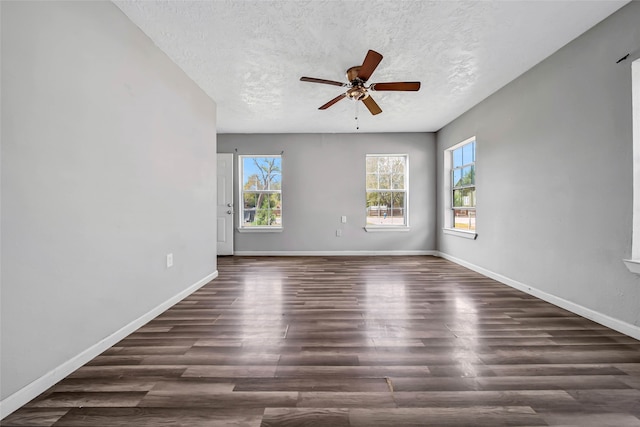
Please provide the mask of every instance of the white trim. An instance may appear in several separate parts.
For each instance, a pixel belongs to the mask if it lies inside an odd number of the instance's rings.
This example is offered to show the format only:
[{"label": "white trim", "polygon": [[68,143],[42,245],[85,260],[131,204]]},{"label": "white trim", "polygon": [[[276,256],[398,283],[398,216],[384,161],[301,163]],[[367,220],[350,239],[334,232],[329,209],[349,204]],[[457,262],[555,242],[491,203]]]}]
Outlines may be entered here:
[{"label": "white trim", "polygon": [[640,274],[640,260],[634,260],[631,259],[627,260],[623,260],[624,263],[630,272],[637,274]]},{"label": "white trim", "polygon": [[467,231],[458,229],[448,228],[443,228],[443,234],[452,235],[464,238],[469,239],[475,240],[477,237],[477,233],[476,233],[472,231]]},{"label": "white trim", "polygon": [[473,141],[477,138],[476,137],[475,135],[468,138],[463,141],[449,147],[444,150],[446,151],[452,151]]},{"label": "white trim", "polygon": [[236,230],[241,233],[265,233],[282,232],[284,228],[280,227],[274,227],[270,228],[262,227],[238,227]]},{"label": "white trim", "polygon": [[638,117],[640,114],[640,59],[636,59],[631,63],[632,93],[632,143],[633,151],[632,155],[633,169],[633,177],[632,186],[633,190],[632,213],[632,226],[631,233],[632,237],[631,250],[631,258],[630,262],[625,261],[625,264],[631,272],[638,274],[637,267],[634,263],[634,261],[640,260],[640,118]]},{"label": "white trim", "polygon": [[381,226],[369,225],[364,227],[364,230],[368,232],[406,232],[410,231],[410,227],[406,226]]},{"label": "white trim", "polygon": [[367,157],[408,157],[408,155],[405,151],[405,153],[368,153],[364,155]]},{"label": "white trim", "polygon": [[607,327],[634,338],[640,340],[640,327],[611,317],[575,303],[556,296],[486,269],[447,254],[440,252],[439,256],[450,261],[474,271],[538,298]]},{"label": "white trim", "polygon": [[238,251],[234,252],[234,256],[417,256],[421,255],[434,256],[438,256],[438,252],[434,250],[409,250],[387,251],[373,251],[367,250],[359,251],[354,251]]},{"label": "white trim", "polygon": [[94,358],[174,305],[217,277],[219,272],[217,270],[197,282],[149,311],[100,341],[60,365],[6,398],[0,402],[0,420],[9,415]]}]

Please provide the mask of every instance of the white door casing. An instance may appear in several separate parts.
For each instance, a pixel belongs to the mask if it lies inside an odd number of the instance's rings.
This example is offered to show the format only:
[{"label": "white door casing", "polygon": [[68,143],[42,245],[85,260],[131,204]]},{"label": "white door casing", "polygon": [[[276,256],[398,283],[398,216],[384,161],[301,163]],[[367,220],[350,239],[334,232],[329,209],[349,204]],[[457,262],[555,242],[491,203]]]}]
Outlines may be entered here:
[{"label": "white door casing", "polygon": [[233,255],[233,221],[234,217],[233,196],[233,153],[217,153],[217,255]]}]

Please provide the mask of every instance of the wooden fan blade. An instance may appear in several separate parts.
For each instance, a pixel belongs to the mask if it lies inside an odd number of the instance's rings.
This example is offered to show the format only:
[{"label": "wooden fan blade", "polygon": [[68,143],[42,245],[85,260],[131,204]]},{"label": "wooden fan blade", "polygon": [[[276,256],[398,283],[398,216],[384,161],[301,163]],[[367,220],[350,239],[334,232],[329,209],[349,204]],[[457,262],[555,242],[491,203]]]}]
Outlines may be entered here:
[{"label": "wooden fan blade", "polygon": [[338,86],[342,87],[346,87],[347,85],[346,83],[342,83],[340,82],[322,79],[307,77],[301,77],[300,80],[302,81],[309,82],[326,84]]},{"label": "wooden fan blade", "polygon": [[324,110],[330,107],[342,99],[346,97],[346,94],[344,93],[336,97],[320,107],[319,108],[320,110]]},{"label": "wooden fan blade", "polygon": [[373,99],[371,96],[365,97],[362,101],[371,113],[372,115],[376,115],[382,112],[381,108],[378,105]]},{"label": "wooden fan blade", "polygon": [[372,50],[369,50],[359,71],[357,77],[363,81],[367,81],[373,73],[381,61],[383,57],[381,54]]},{"label": "wooden fan blade", "polygon": [[370,85],[369,90],[380,91],[418,91],[420,88],[420,82],[392,82],[388,83],[374,83]]}]

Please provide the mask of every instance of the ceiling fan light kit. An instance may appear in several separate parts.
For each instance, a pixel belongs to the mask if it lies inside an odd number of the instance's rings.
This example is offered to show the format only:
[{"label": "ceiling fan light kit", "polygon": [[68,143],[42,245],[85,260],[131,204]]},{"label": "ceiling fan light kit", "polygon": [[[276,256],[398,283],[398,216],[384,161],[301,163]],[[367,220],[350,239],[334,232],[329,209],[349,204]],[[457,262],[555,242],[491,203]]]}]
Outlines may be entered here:
[{"label": "ceiling fan light kit", "polygon": [[344,83],[330,80],[308,77],[301,77],[300,80],[306,82],[326,84],[348,88],[345,93],[339,95],[319,108],[321,110],[327,109],[345,97],[357,101],[362,101],[373,116],[382,112],[381,108],[377,104],[370,95],[369,91],[418,91],[420,88],[420,82],[397,82],[371,83],[368,87],[366,83],[381,61],[383,56],[377,52],[369,50],[361,66],[353,66],[347,70],[346,76],[349,83]]}]

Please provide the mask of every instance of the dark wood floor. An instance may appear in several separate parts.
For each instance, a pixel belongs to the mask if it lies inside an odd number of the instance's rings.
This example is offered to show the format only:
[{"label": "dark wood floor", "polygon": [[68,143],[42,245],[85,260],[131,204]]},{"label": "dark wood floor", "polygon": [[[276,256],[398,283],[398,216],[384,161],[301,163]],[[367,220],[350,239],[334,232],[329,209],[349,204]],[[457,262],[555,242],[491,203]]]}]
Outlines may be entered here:
[{"label": "dark wood floor", "polygon": [[352,426],[640,426],[640,342],[520,292],[442,259],[417,256],[399,257],[219,258],[219,277],[119,343],[4,420],[2,426]]}]

